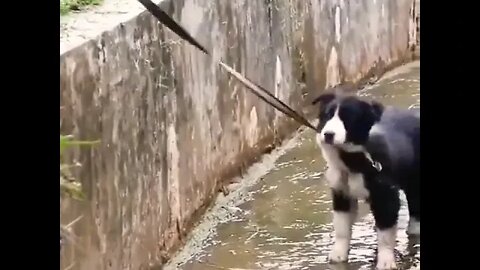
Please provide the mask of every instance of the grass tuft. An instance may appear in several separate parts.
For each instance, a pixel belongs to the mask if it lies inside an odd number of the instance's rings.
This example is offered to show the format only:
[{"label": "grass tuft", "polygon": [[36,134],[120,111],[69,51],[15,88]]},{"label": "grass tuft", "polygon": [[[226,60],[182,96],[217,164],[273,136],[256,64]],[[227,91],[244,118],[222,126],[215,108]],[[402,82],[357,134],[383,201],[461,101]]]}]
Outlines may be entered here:
[{"label": "grass tuft", "polygon": [[73,11],[80,11],[86,8],[87,7],[94,6],[98,5],[102,3],[102,0],[60,0],[60,13],[61,15],[65,15]]}]

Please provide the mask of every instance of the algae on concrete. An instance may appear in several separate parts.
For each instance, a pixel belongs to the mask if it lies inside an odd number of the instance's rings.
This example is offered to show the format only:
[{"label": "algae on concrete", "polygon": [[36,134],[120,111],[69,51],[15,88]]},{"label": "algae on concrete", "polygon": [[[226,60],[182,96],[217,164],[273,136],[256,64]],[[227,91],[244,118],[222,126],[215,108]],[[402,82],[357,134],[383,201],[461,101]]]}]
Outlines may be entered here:
[{"label": "algae on concrete", "polygon": [[102,3],[102,0],[60,0],[60,13],[61,15],[65,15],[71,12],[72,11],[80,11],[88,7],[94,6],[98,5]]}]

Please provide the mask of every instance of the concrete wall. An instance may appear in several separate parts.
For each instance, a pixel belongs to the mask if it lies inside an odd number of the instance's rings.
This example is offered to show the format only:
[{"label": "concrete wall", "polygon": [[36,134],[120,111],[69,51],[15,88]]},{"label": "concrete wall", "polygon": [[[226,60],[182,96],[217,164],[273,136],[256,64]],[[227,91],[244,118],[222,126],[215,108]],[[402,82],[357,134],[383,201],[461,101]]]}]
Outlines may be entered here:
[{"label": "concrete wall", "polygon": [[[84,165],[77,173],[84,185],[89,200],[79,203],[65,199],[61,200],[61,219],[64,224],[82,215],[82,219],[74,225],[75,243],[67,243],[62,252],[61,264],[63,269],[73,264],[73,269],[146,269],[165,260],[172,249],[179,244],[195,218],[218,191],[219,185],[248,165],[257,157],[298,127],[250,93],[239,83],[217,68],[213,61],[158,24],[148,13],[144,13],[60,55],[61,87],[61,129],[63,134],[72,134],[81,139],[101,139],[102,144],[91,150],[85,148],[71,155]],[[225,59],[227,63],[268,89],[296,109],[307,112],[306,104],[324,89],[341,81],[357,81],[368,74],[381,72],[386,66],[402,61],[409,57],[412,44],[412,0],[355,0],[349,1],[321,0],[228,1],[174,0],[164,5],[192,34],[213,51],[214,60]]]}]

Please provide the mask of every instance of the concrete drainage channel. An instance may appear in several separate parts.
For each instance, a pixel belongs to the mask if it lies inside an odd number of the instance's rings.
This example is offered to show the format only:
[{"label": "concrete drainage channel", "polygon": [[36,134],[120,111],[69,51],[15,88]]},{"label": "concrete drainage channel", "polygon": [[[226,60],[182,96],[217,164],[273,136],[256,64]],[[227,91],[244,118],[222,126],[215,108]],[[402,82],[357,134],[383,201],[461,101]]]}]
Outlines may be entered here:
[{"label": "concrete drainage channel", "polygon": [[[145,269],[163,264],[183,241],[191,226],[216,194],[219,183],[229,179],[271,147],[272,143],[295,130],[296,126],[219,69],[213,61],[163,27],[135,1],[105,0],[101,6],[62,19],[60,44],[61,132],[79,139],[102,141],[95,149],[81,149],[72,152],[69,159],[83,164],[75,173],[84,185],[88,200],[81,202],[61,198],[61,224],[69,224],[81,217],[70,229],[78,241],[66,241],[61,253],[61,269],[79,270],[102,269]],[[360,4],[354,1],[244,1],[164,0],[162,7],[214,53],[214,60],[223,59],[230,65],[270,91],[291,107],[308,115],[310,110],[309,102],[324,89],[343,81],[353,83],[409,59],[417,41],[414,3],[419,0],[370,1]],[[250,169],[249,174],[229,188],[236,189],[226,198],[222,197],[191,235],[192,239],[167,268],[200,269],[250,268],[257,269],[301,269],[312,265],[322,267],[329,237],[328,198],[325,194],[321,174],[324,166],[311,139],[312,133],[302,131]],[[381,98],[399,104],[412,99],[387,88]],[[365,258],[355,252],[352,259],[355,266]],[[401,78],[388,87],[403,84],[411,79]],[[280,255],[299,262],[281,260]],[[368,95],[374,92],[367,90],[360,93]],[[355,249],[359,252],[371,249]]]},{"label": "concrete drainage channel", "polygon": [[[361,205],[359,217],[354,227],[351,256],[349,265],[327,265],[327,257],[332,240],[330,195],[323,179],[324,162],[314,140],[314,132],[307,130],[301,130],[291,139],[270,154],[264,156],[262,161],[252,166],[240,181],[234,192],[226,197],[220,196],[212,210],[207,213],[200,224],[192,231],[189,241],[164,269],[204,270],[211,269],[364,269],[371,269],[375,257],[376,237],[373,226],[373,221],[367,205]],[[386,104],[407,107],[420,103],[419,62],[414,62],[398,68],[388,73],[376,84],[359,92],[362,97],[378,99]],[[398,258],[401,269],[419,269],[420,253],[420,244],[417,239],[408,239],[404,231],[408,221],[408,210],[403,204],[400,216],[398,239]]]}]

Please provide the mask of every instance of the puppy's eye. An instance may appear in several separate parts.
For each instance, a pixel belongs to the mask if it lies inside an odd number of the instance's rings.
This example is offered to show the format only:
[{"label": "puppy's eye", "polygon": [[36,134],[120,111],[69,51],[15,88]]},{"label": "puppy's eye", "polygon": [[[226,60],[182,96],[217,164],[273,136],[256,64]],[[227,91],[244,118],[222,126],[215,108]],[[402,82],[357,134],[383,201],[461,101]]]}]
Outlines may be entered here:
[{"label": "puppy's eye", "polygon": [[321,109],[320,118],[322,120],[327,120],[333,117],[335,114],[337,107],[337,105],[333,105],[333,104],[326,107],[322,110]]},{"label": "puppy's eye", "polygon": [[326,112],[326,114],[328,117],[332,117],[335,113],[335,108],[331,108],[333,107],[329,108]]}]

